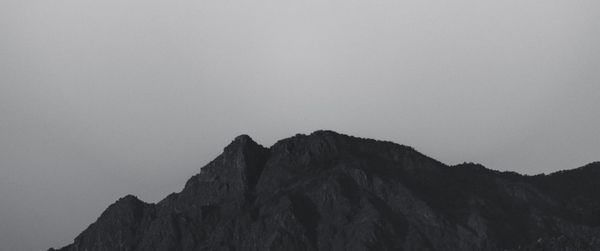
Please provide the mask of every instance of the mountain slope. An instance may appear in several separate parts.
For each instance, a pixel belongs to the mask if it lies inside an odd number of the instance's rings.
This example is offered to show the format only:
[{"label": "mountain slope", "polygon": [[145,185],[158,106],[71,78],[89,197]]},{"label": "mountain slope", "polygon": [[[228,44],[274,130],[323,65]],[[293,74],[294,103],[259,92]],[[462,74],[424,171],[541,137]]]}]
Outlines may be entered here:
[{"label": "mountain slope", "polygon": [[237,137],[222,153],[188,181],[181,192],[172,194],[156,204],[147,204],[130,195],[120,199],[112,205],[70,245],[58,250],[318,250],[600,250],[600,196],[594,193],[600,190],[600,163],[549,175],[523,176],[515,173],[494,171],[475,164],[447,166],[408,147],[388,142],[357,138],[328,131],[318,131],[308,135],[299,135],[279,141],[270,148],[264,148],[245,135]]}]

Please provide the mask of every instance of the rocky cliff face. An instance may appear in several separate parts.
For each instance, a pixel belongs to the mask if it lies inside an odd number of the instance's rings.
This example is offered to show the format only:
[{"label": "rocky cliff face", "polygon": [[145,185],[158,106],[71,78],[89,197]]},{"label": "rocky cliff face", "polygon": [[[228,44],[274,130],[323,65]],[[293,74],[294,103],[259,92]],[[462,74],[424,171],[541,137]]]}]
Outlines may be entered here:
[{"label": "rocky cliff face", "polygon": [[156,204],[147,204],[130,195],[120,199],[112,205],[70,245],[60,249],[64,251],[103,250],[401,250],[600,250],[600,163],[549,175],[523,176],[515,173],[494,171],[475,164],[447,166],[408,147],[391,143],[342,135],[329,131],[318,131],[310,135],[300,135],[279,141],[270,148],[264,148],[245,135],[239,136],[214,160],[201,169],[200,173],[189,180],[181,192],[172,194]]}]

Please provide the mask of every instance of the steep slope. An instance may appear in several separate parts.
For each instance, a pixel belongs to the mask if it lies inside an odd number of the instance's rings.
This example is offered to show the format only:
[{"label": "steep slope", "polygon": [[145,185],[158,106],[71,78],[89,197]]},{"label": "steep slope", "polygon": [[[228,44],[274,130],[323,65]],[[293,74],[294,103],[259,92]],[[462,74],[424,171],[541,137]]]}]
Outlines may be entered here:
[{"label": "steep slope", "polygon": [[239,136],[214,160],[201,169],[200,173],[191,178],[180,193],[175,193],[156,204],[147,204],[132,196],[126,196],[113,204],[71,244],[59,250],[304,250],[600,250],[600,197],[595,192],[600,190],[600,163],[548,175],[528,176],[490,170],[475,164],[447,166],[408,147],[388,142],[357,138],[328,131],[318,131],[308,135],[298,135],[278,142],[269,148],[264,148],[245,135]]}]

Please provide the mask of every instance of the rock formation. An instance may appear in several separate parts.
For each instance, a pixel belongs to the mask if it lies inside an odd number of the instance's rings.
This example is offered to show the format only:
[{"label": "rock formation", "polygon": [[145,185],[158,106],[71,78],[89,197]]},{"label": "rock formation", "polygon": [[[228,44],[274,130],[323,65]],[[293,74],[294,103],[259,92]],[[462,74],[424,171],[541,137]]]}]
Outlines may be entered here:
[{"label": "rock formation", "polygon": [[190,178],[181,192],[172,194],[156,204],[148,204],[130,195],[120,199],[106,209],[100,217],[61,251],[83,251],[126,250],[130,251],[165,250],[600,250],[600,162],[579,168],[546,175],[526,176],[511,172],[494,171],[477,164],[467,163],[450,167],[408,147],[389,142],[358,138],[327,131],[318,131],[308,135],[298,135],[280,141],[267,149],[245,135],[239,136],[214,160],[202,168],[200,173]]}]

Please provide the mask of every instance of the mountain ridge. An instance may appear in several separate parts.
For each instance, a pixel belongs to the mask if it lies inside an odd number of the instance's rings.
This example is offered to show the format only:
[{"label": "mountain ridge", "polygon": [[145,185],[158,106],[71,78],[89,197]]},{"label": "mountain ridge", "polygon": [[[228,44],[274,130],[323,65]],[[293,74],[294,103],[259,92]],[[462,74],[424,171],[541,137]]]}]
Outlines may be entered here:
[{"label": "mountain ridge", "polygon": [[157,203],[146,203],[131,195],[126,196],[109,206],[100,217],[78,236],[72,244],[57,250],[358,250],[565,250],[600,249],[600,200],[593,192],[599,191],[600,161],[575,169],[531,176],[488,169],[479,164],[469,163],[449,166],[406,146],[387,141],[359,138],[321,129],[308,135],[300,134],[278,141],[270,147],[264,147],[245,134],[236,137],[220,155],[203,167],[199,173],[191,177],[180,192],[171,194]]}]

